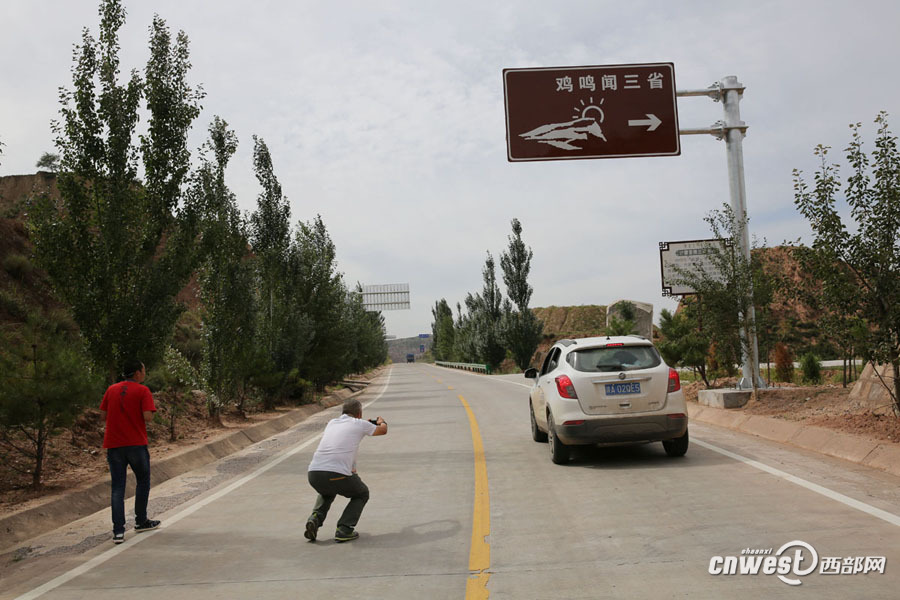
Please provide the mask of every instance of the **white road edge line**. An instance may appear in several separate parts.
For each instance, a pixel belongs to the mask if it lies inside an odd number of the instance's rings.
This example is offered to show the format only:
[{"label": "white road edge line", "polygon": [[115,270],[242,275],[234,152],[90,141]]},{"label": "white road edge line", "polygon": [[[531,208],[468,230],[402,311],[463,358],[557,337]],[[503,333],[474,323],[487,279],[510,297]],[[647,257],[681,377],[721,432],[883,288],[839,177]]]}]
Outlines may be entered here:
[{"label": "white road edge line", "polygon": [[[805,480],[775,468],[731,452],[692,437],[691,442],[778,477],[822,495],[892,524],[900,527],[900,517],[824,487]],[[531,386],[488,376],[488,379],[505,383],[522,386],[530,389]],[[459,373],[476,377],[484,377],[463,371],[459,371]],[[436,369],[440,368],[433,365],[428,365]]]},{"label": "white road edge line", "polygon": [[718,447],[692,437],[691,442],[718,453],[783,479],[814,492],[897,526],[900,526],[900,517],[819,485],[759,462]]},{"label": "white road edge line", "polygon": [[[85,563],[16,598],[15,600],[33,600],[102,564],[140,542],[149,538],[218,499],[233,491],[284,461],[319,439],[323,434],[319,433],[311,438],[299,443],[254,471],[215,493],[194,504],[182,511],[166,519],[165,527],[138,535],[126,542],[102,553]],[[393,367],[389,367],[387,379],[382,389],[374,399],[362,405],[366,408],[380,399],[388,388],[390,381]]]},{"label": "white road edge line", "polygon": [[[527,389],[531,389],[534,386],[515,382],[488,375],[480,375],[461,370],[451,370],[451,372],[474,377],[487,377],[491,381],[500,382],[512,385],[516,385]],[[445,368],[429,364],[428,364],[431,368],[444,370]]]}]

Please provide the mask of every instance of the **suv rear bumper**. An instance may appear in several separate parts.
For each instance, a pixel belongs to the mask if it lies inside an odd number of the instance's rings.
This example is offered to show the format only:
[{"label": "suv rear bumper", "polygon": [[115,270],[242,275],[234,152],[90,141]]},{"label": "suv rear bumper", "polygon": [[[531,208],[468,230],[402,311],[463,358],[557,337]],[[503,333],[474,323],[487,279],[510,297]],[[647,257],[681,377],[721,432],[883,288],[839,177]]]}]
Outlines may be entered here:
[{"label": "suv rear bumper", "polygon": [[642,416],[595,419],[587,419],[580,425],[559,425],[555,427],[557,435],[562,442],[569,445],[582,445],[608,443],[653,441],[662,441],[680,437],[687,431],[688,419],[686,415],[677,417],[666,414],[655,414]]}]

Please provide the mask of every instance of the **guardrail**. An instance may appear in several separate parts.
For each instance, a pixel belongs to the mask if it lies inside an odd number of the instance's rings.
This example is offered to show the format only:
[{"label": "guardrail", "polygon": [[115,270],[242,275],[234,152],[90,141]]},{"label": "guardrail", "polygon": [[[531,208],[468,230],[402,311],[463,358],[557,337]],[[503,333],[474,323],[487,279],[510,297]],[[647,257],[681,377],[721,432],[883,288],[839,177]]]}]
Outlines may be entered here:
[{"label": "guardrail", "polygon": [[435,365],[449,368],[453,368],[476,372],[481,372],[487,374],[491,374],[490,366],[485,364],[463,363],[440,361],[435,361]]}]

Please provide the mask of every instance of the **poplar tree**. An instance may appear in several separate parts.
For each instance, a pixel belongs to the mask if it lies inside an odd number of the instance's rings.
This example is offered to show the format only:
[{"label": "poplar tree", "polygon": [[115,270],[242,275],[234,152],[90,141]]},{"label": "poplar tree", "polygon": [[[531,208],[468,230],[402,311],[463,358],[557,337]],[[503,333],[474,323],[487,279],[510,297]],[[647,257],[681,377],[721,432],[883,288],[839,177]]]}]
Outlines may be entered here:
[{"label": "poplar tree", "polygon": [[[121,82],[118,33],[125,21],[125,10],[118,0],[104,0],[100,6],[100,36],[95,40],[86,28],[75,50],[72,89],[60,89],[61,119],[53,123],[56,146],[60,153],[59,204],[44,195],[33,199],[29,217],[29,228],[38,259],[61,298],[70,305],[94,362],[106,372],[109,381],[116,380],[117,366],[127,357],[138,356],[149,365],[160,359],[182,308],[175,298],[193,272],[199,260],[197,207],[181,191],[189,169],[188,132],[200,110],[201,90],[192,88],[186,80],[190,67],[187,35],[180,31],[173,40],[165,21],[156,16],[150,28],[150,56],[142,78],[135,69]],[[147,132],[135,144],[141,101],[148,114]]]},{"label": "poplar tree", "polygon": [[[484,361],[492,370],[499,366],[506,354],[502,341],[501,319],[503,314],[502,307],[503,300],[499,287],[496,282],[495,263],[492,255],[488,252],[482,273],[483,277],[483,288],[481,294],[472,297],[472,306],[468,308],[473,319],[475,342],[479,359]],[[465,301],[469,306],[469,298]]]},{"label": "poplar tree", "polygon": [[250,217],[250,241],[255,259],[258,309],[257,316],[257,372],[253,377],[254,384],[264,392],[264,405],[269,409],[285,395],[287,382],[292,370],[298,366],[299,358],[308,346],[309,320],[297,310],[296,283],[303,276],[299,271],[291,238],[290,207],[275,173],[271,154],[263,139],[254,136],[254,171],[262,190],[258,196],[257,209]]},{"label": "poplar tree", "polygon": [[321,217],[317,215],[311,222],[300,222],[294,241],[295,286],[293,295],[298,311],[302,311],[307,321],[308,350],[302,363],[301,372],[321,391],[327,383],[349,372],[348,362],[352,361],[352,329],[345,313],[348,291],[344,283],[343,276],[337,269],[335,246]]},{"label": "poplar tree", "polygon": [[514,311],[510,305],[504,311],[502,329],[505,342],[519,368],[523,370],[530,366],[530,361],[540,341],[543,328],[542,322],[536,318],[529,305],[533,289],[528,280],[533,252],[522,240],[522,226],[518,219],[511,220],[512,235],[508,237],[509,244],[507,250],[502,253],[500,262],[508,297],[515,306]]},{"label": "poplar tree", "polygon": [[253,340],[256,311],[254,276],[249,255],[249,244],[246,226],[237,207],[236,198],[225,183],[225,170],[238,145],[237,137],[224,120],[216,116],[209,128],[209,139],[202,150],[200,166],[192,176],[189,191],[192,200],[202,207],[204,259],[199,272],[202,324],[203,356],[201,372],[209,393],[207,405],[210,420],[217,421],[222,404],[241,394],[247,366],[252,360],[254,345],[247,340]]},{"label": "poplar tree", "polygon": [[448,361],[454,359],[454,348],[455,340],[452,310],[446,300],[442,298],[440,301],[437,301],[432,309],[432,313],[434,320],[432,324],[432,350],[436,360]]}]

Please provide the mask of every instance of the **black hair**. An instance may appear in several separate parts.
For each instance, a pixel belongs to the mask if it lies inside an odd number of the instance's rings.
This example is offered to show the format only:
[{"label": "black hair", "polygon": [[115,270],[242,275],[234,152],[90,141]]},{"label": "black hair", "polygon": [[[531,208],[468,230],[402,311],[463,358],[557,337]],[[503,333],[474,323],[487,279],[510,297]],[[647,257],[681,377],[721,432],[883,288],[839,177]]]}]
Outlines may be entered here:
[{"label": "black hair", "polygon": [[135,359],[130,359],[125,361],[123,368],[123,373],[126,378],[131,378],[139,371],[144,367],[143,363],[139,360]]}]

